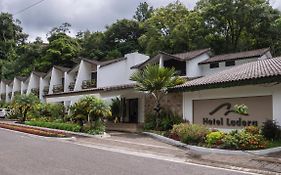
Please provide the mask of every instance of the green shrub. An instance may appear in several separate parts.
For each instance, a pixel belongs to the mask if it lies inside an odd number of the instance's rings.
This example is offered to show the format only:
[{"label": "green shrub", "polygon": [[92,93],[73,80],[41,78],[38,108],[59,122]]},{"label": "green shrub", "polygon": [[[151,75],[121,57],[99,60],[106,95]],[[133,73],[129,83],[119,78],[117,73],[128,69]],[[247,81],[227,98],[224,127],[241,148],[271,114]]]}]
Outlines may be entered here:
[{"label": "green shrub", "polygon": [[105,125],[103,121],[101,120],[96,120],[94,123],[93,121],[90,125],[89,123],[84,126],[83,128],[83,132],[87,132],[86,133],[94,135],[99,134],[103,134],[105,131]]},{"label": "green shrub", "polygon": [[36,121],[26,121],[25,124],[28,125],[42,127],[50,128],[55,129],[57,129],[69,131],[78,132],[80,131],[80,126],[76,124],[68,123],[62,123],[52,122]]},{"label": "green shrub", "polygon": [[223,144],[222,145],[223,148],[232,149],[239,149],[246,150],[259,149],[266,148],[268,143],[267,142],[265,138],[260,134],[258,133],[256,129],[252,128],[249,131],[249,128],[246,128],[241,131],[235,131],[228,134],[222,139]]},{"label": "green shrub", "polygon": [[[171,130],[173,127],[173,125],[178,124],[182,122],[184,122],[183,121],[182,117],[170,111],[162,111],[160,114],[160,118],[158,130],[164,131]],[[144,127],[145,130],[155,130],[156,128],[156,124],[157,114],[148,114],[150,115],[146,116]]]},{"label": "green shrub", "polygon": [[281,129],[279,125],[273,120],[267,120],[263,125],[261,129],[262,133],[262,134],[266,139],[271,140],[280,140],[281,138]]},{"label": "green shrub", "polygon": [[109,120],[117,122],[120,121],[120,115],[122,107],[121,103],[122,103],[121,99],[117,97],[113,99],[112,98],[112,102],[110,106],[112,115],[109,119]]},{"label": "green shrub", "polygon": [[28,118],[34,119],[39,118],[39,120],[50,121],[59,120],[57,119],[64,120],[65,110],[65,108],[63,104],[59,103],[39,103],[35,105],[33,110],[29,115],[30,117]]},{"label": "green shrub", "polygon": [[170,134],[177,135],[182,142],[189,144],[197,144],[204,143],[205,138],[208,133],[210,132],[208,128],[202,125],[193,124],[181,123],[182,124],[174,125],[173,128]]},{"label": "green shrub", "polygon": [[216,132],[210,132],[208,135],[207,133],[206,140],[207,145],[211,147],[221,145],[222,143],[222,139],[223,139],[225,135],[224,133],[219,131],[214,131]]}]

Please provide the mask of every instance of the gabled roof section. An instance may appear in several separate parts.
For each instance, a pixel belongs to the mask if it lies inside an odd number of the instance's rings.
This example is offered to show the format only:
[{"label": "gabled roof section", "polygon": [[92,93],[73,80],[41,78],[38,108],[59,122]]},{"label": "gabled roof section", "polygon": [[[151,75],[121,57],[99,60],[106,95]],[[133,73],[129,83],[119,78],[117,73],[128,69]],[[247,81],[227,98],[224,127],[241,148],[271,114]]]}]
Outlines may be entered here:
[{"label": "gabled roof section", "polygon": [[54,65],[56,66],[52,66],[55,68],[63,72],[66,72],[72,68],[69,68],[65,67]]},{"label": "gabled roof section", "polygon": [[24,81],[29,77],[16,76],[15,78],[19,80],[20,81]]},{"label": "gabled roof section", "polygon": [[102,62],[95,60],[93,60],[85,58],[82,58],[80,59],[91,64],[98,65],[100,65]]},{"label": "gabled roof section", "polygon": [[263,48],[261,49],[253,50],[241,52],[232,53],[219,55],[214,56],[210,58],[199,63],[200,64],[206,64],[210,63],[226,61],[233,60],[246,59],[251,58],[260,57],[266,53],[266,52],[270,51],[270,48]]},{"label": "gabled roof section", "polygon": [[10,84],[12,81],[13,80],[2,79],[1,81],[6,84]]},{"label": "gabled roof section", "polygon": [[172,59],[180,61],[186,61],[191,60],[201,55],[210,51],[210,48],[206,48],[206,49],[195,50],[193,51],[181,53],[173,54],[169,54],[165,52],[160,51],[159,54],[154,57],[151,58],[142,63],[131,67],[131,69],[140,68],[142,68],[149,64],[152,64],[159,61],[159,60],[162,55],[165,58]]},{"label": "gabled roof section", "polygon": [[100,67],[102,67],[115,63],[122,61],[127,59],[127,57],[123,57],[115,59],[102,62],[101,61]]},{"label": "gabled roof section", "polygon": [[31,72],[33,73],[39,77],[43,77],[47,74],[43,72],[33,71]]},{"label": "gabled roof section", "polygon": [[218,72],[204,77],[189,81],[181,85],[175,87],[170,90],[172,91],[194,91],[198,90],[216,88],[229,87],[245,85],[257,84],[277,82],[281,82],[281,56],[276,58],[266,59],[247,63]]}]

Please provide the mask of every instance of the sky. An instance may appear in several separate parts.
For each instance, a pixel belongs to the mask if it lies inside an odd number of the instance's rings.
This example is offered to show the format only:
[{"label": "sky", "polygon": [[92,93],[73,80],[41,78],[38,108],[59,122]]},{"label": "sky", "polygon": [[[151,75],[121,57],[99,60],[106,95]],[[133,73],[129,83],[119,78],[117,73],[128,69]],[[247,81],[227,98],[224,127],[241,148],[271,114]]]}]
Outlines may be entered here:
[{"label": "sky", "polygon": [[[91,31],[100,31],[104,30],[106,25],[109,25],[119,19],[127,18],[131,19],[134,14],[136,9],[140,2],[144,2],[144,0],[0,0],[0,12],[7,12],[14,14],[14,18],[18,19],[22,22],[21,25],[24,31],[29,34],[29,41],[33,41],[38,36],[42,37],[43,40],[46,41],[46,33],[56,26],[58,26],[65,22],[71,23],[72,35],[74,35],[80,31],[90,30]],[[146,2],[155,8],[164,6],[176,0],[146,0]],[[192,9],[198,0],[181,0],[181,2],[187,6],[187,8]],[[271,5],[275,8],[281,9],[281,0],[271,0]],[[40,3],[30,8],[23,11],[22,10],[39,1]]]}]

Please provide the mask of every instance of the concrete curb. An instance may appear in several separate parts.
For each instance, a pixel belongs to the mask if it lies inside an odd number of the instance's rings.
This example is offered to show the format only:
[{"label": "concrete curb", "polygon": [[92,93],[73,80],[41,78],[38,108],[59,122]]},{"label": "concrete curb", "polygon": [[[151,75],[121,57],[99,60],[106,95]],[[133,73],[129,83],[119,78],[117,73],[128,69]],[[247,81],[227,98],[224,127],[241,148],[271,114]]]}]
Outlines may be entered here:
[{"label": "concrete curb", "polygon": [[75,132],[62,130],[49,128],[43,127],[33,126],[22,124],[15,123],[15,121],[11,122],[12,121],[6,122],[0,121],[0,123],[13,125],[17,126],[21,126],[30,128],[39,129],[43,129],[47,131],[54,131],[63,133],[72,135],[77,136],[87,137],[98,138],[105,138],[110,137],[110,135],[104,132],[104,134],[98,135],[93,135],[85,133]]},{"label": "concrete curb", "polygon": [[177,141],[174,140],[157,134],[149,132],[143,132],[143,133],[152,137],[162,142],[175,146],[184,148],[197,152],[201,154],[208,154],[213,153],[229,155],[258,155],[263,156],[269,154],[270,154],[281,151],[281,147],[272,148],[260,150],[251,150],[247,151],[233,150],[229,150],[213,148],[208,148],[190,145],[185,144],[181,142]]}]

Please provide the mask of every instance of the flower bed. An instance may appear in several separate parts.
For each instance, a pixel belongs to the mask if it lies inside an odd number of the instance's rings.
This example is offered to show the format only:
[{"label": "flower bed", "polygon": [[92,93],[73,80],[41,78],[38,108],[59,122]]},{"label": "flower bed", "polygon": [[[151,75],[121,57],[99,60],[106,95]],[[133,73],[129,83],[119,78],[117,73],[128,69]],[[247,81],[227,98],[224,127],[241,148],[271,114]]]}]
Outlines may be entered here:
[{"label": "flower bed", "polygon": [[184,123],[180,123],[182,124],[174,125],[172,130],[168,131],[153,131],[153,133],[167,137],[177,141],[180,141],[185,144],[198,146],[210,148],[215,148],[233,150],[256,150],[269,148],[276,147],[281,147],[281,139],[266,139],[263,134],[261,129],[257,127],[247,127],[241,130],[234,130],[230,132],[224,132],[217,130],[212,130],[200,125]]},{"label": "flower bed", "polygon": [[68,136],[63,133],[54,131],[50,131],[42,129],[38,129],[22,126],[14,125],[12,124],[0,123],[0,127],[2,128],[18,131],[31,134],[42,136],[49,137],[64,137]]}]

